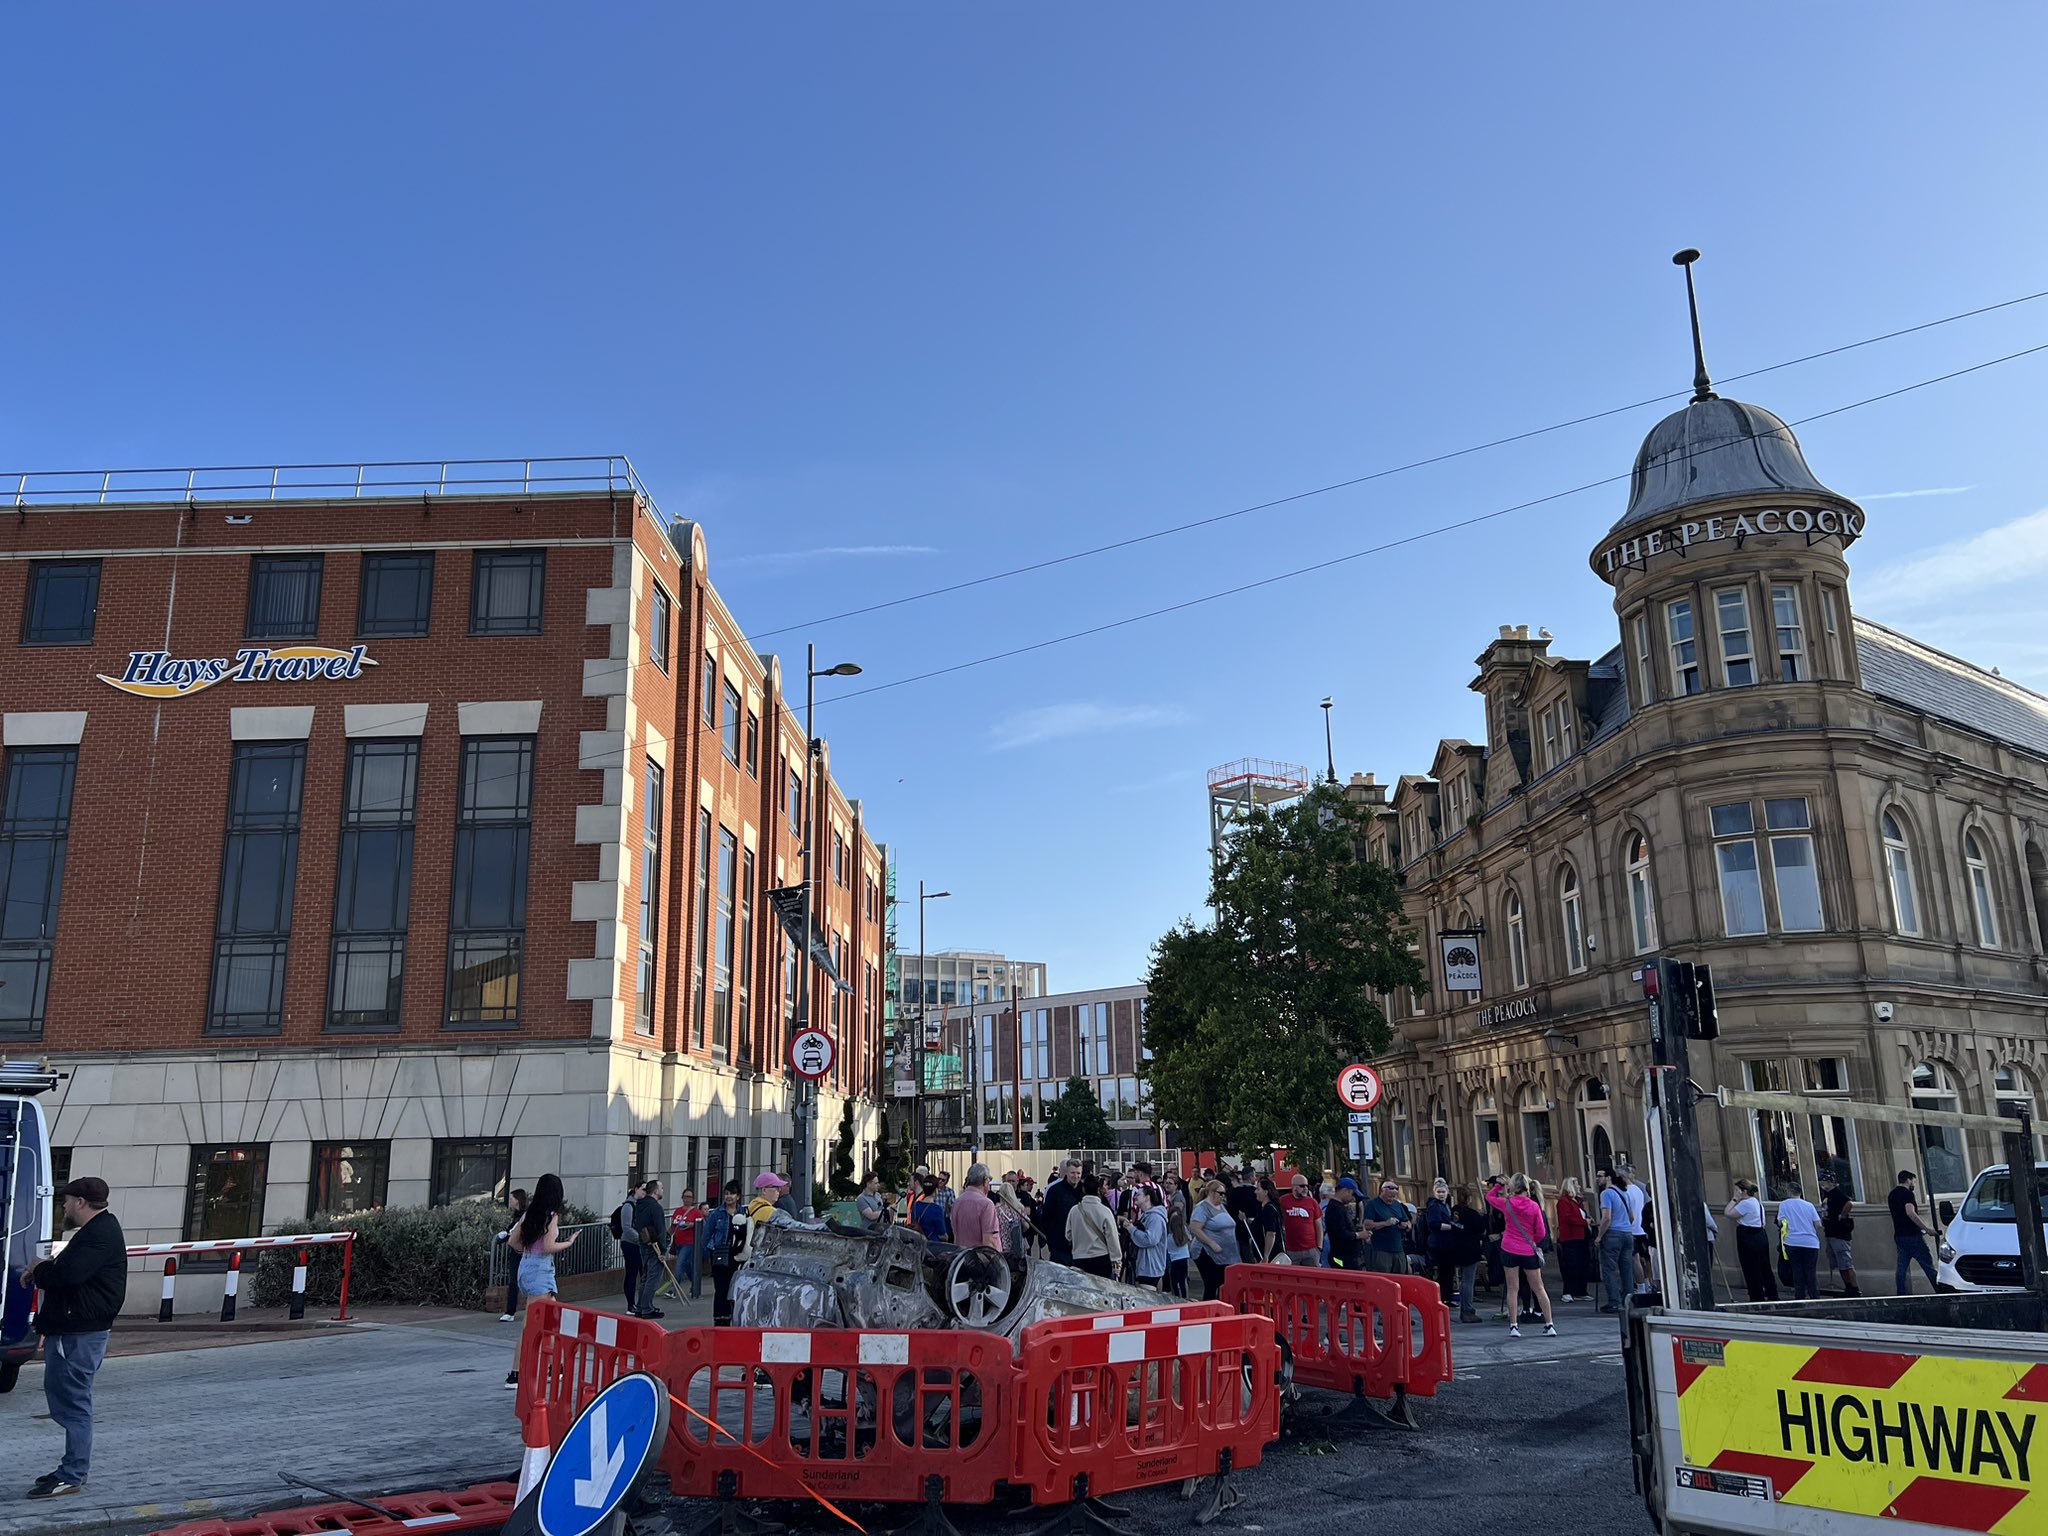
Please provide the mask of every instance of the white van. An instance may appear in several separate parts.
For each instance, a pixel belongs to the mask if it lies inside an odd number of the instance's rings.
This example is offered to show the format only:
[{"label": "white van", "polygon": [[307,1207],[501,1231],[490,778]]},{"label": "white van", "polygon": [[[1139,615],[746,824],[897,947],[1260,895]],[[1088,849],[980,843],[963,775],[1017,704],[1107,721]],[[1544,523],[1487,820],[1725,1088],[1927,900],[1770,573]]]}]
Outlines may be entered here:
[{"label": "white van", "polygon": [[[1937,1288],[1944,1290],[1971,1291],[1992,1287],[2019,1287],[2021,1280],[2017,1220],[2009,1165],[2000,1163],[1981,1172],[1966,1195],[1961,1210],[1948,1223],[1938,1246]],[[2037,1178],[2048,1179],[2048,1160],[2036,1164]],[[2048,1219],[2044,1219],[2044,1233],[2048,1233]]]}]

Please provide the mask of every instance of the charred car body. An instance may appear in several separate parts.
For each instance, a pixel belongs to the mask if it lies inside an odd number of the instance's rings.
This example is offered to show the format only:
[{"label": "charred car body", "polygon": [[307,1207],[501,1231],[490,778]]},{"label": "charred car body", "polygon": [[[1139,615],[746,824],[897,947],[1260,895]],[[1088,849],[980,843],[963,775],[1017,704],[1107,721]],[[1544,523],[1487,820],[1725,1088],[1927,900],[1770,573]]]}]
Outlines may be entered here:
[{"label": "charred car body", "polygon": [[750,1238],[748,1256],[733,1281],[733,1323],[742,1327],[785,1329],[835,1328],[896,1330],[964,1328],[995,1333],[1014,1341],[1024,1328],[1044,1319],[1148,1308],[1169,1300],[1156,1290],[1099,1277],[1050,1261],[931,1241],[911,1227],[893,1225],[876,1231],[830,1223],[822,1227],[770,1226],[757,1229]]}]

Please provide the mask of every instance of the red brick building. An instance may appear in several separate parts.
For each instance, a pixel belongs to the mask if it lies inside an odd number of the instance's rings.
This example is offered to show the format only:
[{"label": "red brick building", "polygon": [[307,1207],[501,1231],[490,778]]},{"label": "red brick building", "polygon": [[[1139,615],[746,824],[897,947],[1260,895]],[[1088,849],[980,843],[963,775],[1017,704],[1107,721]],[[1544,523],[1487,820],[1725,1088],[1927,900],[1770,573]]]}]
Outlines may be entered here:
[{"label": "red brick building", "polygon": [[504,466],[352,466],[339,470],[0,477],[18,496],[0,567],[0,632],[13,640],[0,679],[0,1053],[49,1057],[72,1074],[52,1109],[60,1165],[107,1178],[133,1240],[249,1233],[313,1211],[481,1198],[558,1170],[572,1199],[603,1209],[636,1171],[663,1173],[672,1189],[790,1164],[788,1036],[799,964],[767,892],[800,884],[801,818],[812,817],[817,937],[846,986],[816,971],[814,1012],[841,1044],[820,1108],[821,1147],[853,1097],[863,1155],[876,1135],[883,1034],[884,856],[820,753],[815,796],[804,797],[803,670],[756,653],[710,583],[703,529],[664,520],[622,460]]}]

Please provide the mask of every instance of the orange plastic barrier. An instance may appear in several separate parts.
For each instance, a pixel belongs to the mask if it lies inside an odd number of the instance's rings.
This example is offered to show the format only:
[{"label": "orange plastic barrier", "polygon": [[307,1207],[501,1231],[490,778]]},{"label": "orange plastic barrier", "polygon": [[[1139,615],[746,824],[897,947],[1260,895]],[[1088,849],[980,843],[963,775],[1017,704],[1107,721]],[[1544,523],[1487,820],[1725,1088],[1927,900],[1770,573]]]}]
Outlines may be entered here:
[{"label": "orange plastic barrier", "polygon": [[[1437,1386],[1454,1380],[1451,1343],[1450,1314],[1436,1282],[1419,1275],[1379,1276],[1394,1281],[1411,1310],[1411,1365],[1407,1383],[1408,1391],[1425,1396],[1435,1396]],[[1419,1329],[1412,1325],[1419,1320]]]},{"label": "orange plastic barrier", "polygon": [[535,1426],[528,1441],[539,1443],[538,1426],[545,1425],[545,1446],[558,1448],[580,1412],[598,1392],[624,1375],[643,1370],[661,1376],[668,1353],[668,1335],[657,1322],[568,1306],[548,1298],[529,1302],[519,1354],[516,1412],[522,1426]]},{"label": "orange plastic barrier", "polygon": [[1007,1339],[967,1330],[871,1331],[786,1331],[724,1327],[683,1329],[671,1335],[666,1374],[672,1396],[669,1442],[662,1464],[677,1495],[735,1498],[987,1503],[1010,1470],[1014,1423],[1011,1410],[1017,1368]]},{"label": "orange plastic barrier", "polygon": [[514,1484],[498,1482],[461,1489],[386,1496],[375,1501],[391,1514],[383,1515],[361,1504],[350,1502],[310,1505],[232,1520],[217,1518],[195,1520],[158,1531],[154,1536],[328,1536],[345,1531],[355,1536],[416,1536],[425,1529],[436,1533],[495,1532],[509,1518],[515,1505]]},{"label": "orange plastic barrier", "polygon": [[1173,1323],[1236,1315],[1237,1309],[1221,1301],[1176,1301],[1169,1305],[1111,1313],[1090,1314],[1046,1320],[1034,1326],[1042,1338],[1053,1332],[1094,1332],[1164,1323]]},{"label": "orange plastic barrier", "polygon": [[1268,1319],[1205,1306],[1197,1319],[1183,1306],[1177,1319],[1095,1327],[1090,1319],[1055,1319],[1028,1327],[1019,1339],[1011,1483],[1027,1489],[1034,1504],[1061,1503],[1128,1489],[1220,1473],[1255,1464],[1279,1431],[1278,1348]]},{"label": "orange plastic barrier", "polygon": [[[1432,1396],[1439,1381],[1450,1379],[1448,1316],[1434,1287],[1424,1279],[1358,1271],[1291,1266],[1238,1264],[1227,1271],[1222,1299],[1245,1311],[1270,1318],[1292,1354],[1294,1380],[1300,1384],[1363,1396],[1403,1398],[1410,1391]],[[1418,1355],[1411,1323],[1411,1307],[1420,1310],[1433,1334],[1425,1334],[1424,1352]],[[1405,1282],[1411,1282],[1429,1294],[1413,1293]]]}]

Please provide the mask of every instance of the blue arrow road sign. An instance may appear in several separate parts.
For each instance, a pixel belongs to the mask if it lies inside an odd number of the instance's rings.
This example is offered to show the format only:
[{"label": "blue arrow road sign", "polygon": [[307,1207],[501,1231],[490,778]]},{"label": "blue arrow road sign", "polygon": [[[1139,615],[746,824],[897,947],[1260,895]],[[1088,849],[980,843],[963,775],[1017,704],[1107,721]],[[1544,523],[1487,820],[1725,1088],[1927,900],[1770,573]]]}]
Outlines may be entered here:
[{"label": "blue arrow road sign", "polygon": [[660,1380],[644,1372],[621,1377],[597,1395],[579,1416],[550,1463],[537,1492],[536,1513],[540,1536],[591,1536],[610,1520],[663,1447],[668,1417],[667,1389]]}]

